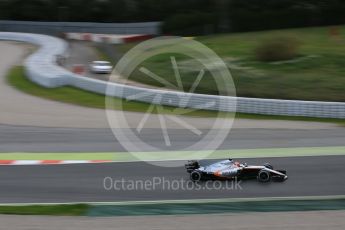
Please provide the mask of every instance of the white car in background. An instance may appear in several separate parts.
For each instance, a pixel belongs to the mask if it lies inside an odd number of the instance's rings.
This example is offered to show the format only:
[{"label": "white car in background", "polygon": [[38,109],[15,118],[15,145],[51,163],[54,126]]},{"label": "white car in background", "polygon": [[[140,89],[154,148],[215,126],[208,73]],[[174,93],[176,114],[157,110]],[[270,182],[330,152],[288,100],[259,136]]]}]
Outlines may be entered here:
[{"label": "white car in background", "polygon": [[113,67],[110,62],[106,61],[93,61],[90,65],[90,69],[92,73],[96,73],[99,74],[103,73],[104,74],[108,74],[112,72],[113,68]]}]

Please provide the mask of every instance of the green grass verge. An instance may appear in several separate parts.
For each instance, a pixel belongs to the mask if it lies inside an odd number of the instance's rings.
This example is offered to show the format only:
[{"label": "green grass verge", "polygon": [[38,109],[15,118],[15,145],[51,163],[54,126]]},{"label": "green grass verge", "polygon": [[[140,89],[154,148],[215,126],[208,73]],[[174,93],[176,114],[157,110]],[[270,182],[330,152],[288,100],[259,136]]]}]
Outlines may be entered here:
[{"label": "green grass verge", "polygon": [[207,159],[223,159],[231,157],[234,158],[253,158],[276,157],[290,157],[313,156],[326,156],[345,155],[345,146],[337,146],[335,147],[313,147],[291,148],[273,148],[251,149],[240,149],[208,151],[199,151],[195,152],[187,151],[152,152],[139,152],[134,155],[129,153],[123,152],[109,153],[111,152],[103,153],[99,152],[87,153],[0,153],[0,160],[107,160],[115,162],[120,162],[127,161],[125,162],[138,161],[137,155],[140,157],[140,161],[146,160],[147,161],[156,161],[173,160],[186,159],[186,157],[196,159],[200,159],[209,153]]},{"label": "green grass verge", "polygon": [[[32,82],[25,77],[24,68],[21,66],[16,66],[9,71],[7,78],[8,83],[15,88],[28,94],[48,99],[81,106],[101,109],[105,109],[105,96],[68,86],[50,89],[42,87]],[[301,117],[279,116],[245,114],[237,113],[236,118],[256,119],[277,120],[291,120],[302,121],[325,122],[330,122],[345,125],[345,119],[337,119],[315,118]],[[203,117],[207,117],[224,116],[224,113],[220,112],[201,110],[190,112],[186,109],[174,108],[175,107],[164,106],[163,112],[167,114],[183,114],[188,116]],[[146,103],[136,102],[123,100],[118,98],[114,98],[115,109],[134,112],[146,112],[150,105]],[[120,102],[124,106],[119,106]]]},{"label": "green grass verge", "polygon": [[[16,66],[9,71],[7,79],[8,83],[15,88],[26,93],[36,96],[52,100],[88,107],[101,109],[105,109],[105,96],[103,95],[90,92],[76,88],[68,86],[50,89],[42,87],[32,82],[28,79],[25,76],[24,68],[21,66]],[[135,112],[146,112],[151,104],[145,103],[132,101],[128,101],[117,98],[113,98],[114,105],[114,109]],[[203,110],[191,111],[187,109],[184,109],[167,106],[163,106],[163,112],[167,114],[184,114],[188,116],[207,117],[212,117],[217,116],[218,112],[212,111]],[[158,111],[153,111],[154,113]]]},{"label": "green grass verge", "polygon": [[41,215],[62,216],[83,216],[87,214],[89,209],[89,205],[85,204],[76,204],[74,205],[39,205],[17,206],[0,206],[0,214],[13,215]]},{"label": "green grass verge", "polygon": [[[344,87],[345,83],[345,26],[339,26],[340,30],[340,34],[339,38],[335,38],[330,35],[330,27],[321,27],[279,30],[205,36],[194,38],[216,52],[230,67],[235,84],[238,96],[247,97],[304,100],[335,101],[345,101]],[[291,37],[297,39],[301,45],[299,53],[301,58],[289,62],[271,63],[256,61],[254,51],[262,41],[274,38],[279,39],[282,37]],[[145,61],[142,65],[154,72],[168,81],[176,85],[176,82],[170,61],[170,54],[161,54]],[[201,66],[189,59],[183,56],[175,55],[180,68],[182,80],[186,90],[190,88],[197,76],[198,71],[194,70]],[[215,94],[224,92],[226,88],[216,88],[214,81],[210,74],[206,74],[200,83],[196,92],[210,94]],[[157,86],[161,85],[138,71],[134,71],[130,79],[143,83]],[[136,44],[125,44],[117,47],[117,49],[124,53]],[[185,68],[189,66],[195,68]]]},{"label": "green grass verge", "polygon": [[28,79],[25,76],[24,68],[21,66],[16,66],[11,69],[8,74],[7,79],[8,83],[15,88],[25,93],[44,98],[77,105],[103,109],[104,107],[104,96],[71,87],[62,87],[50,89],[42,87],[32,82]]},{"label": "green grass verge", "polygon": [[227,201],[223,199],[210,201],[206,200],[199,200],[197,203],[192,200],[178,201],[166,201],[162,202],[158,201],[150,203],[130,203],[122,202],[123,204],[67,204],[17,205],[4,205],[0,206],[0,214],[15,215],[38,215],[61,216],[91,216],[95,217],[106,216],[121,216],[166,215],[206,214],[219,213],[263,212],[275,212],[298,211],[342,210],[345,209],[345,198],[324,198],[310,199],[304,196],[303,199],[295,198],[282,198],[252,199],[250,200],[240,199],[232,201]]}]

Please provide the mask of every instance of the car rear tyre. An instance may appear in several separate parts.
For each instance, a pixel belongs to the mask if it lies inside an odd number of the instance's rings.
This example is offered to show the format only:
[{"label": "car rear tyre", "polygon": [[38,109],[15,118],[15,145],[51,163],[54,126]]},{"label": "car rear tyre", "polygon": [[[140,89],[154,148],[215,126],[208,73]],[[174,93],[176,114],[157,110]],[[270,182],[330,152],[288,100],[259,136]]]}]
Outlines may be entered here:
[{"label": "car rear tyre", "polygon": [[201,180],[201,176],[202,177],[200,172],[198,171],[193,171],[190,175],[190,179],[195,182],[197,182]]},{"label": "car rear tyre", "polygon": [[266,183],[270,181],[271,180],[271,176],[270,172],[269,172],[265,170],[261,170],[259,173],[257,178],[259,182],[264,183]]}]

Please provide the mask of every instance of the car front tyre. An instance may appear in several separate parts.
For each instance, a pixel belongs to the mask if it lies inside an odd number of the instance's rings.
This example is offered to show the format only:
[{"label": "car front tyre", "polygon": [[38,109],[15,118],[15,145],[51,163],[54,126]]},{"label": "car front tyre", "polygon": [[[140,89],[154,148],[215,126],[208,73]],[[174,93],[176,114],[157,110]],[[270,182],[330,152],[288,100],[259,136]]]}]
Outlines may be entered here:
[{"label": "car front tyre", "polygon": [[257,176],[258,181],[262,183],[266,183],[270,181],[271,180],[271,176],[270,172],[269,172],[265,170],[261,170],[258,174],[258,178]]}]

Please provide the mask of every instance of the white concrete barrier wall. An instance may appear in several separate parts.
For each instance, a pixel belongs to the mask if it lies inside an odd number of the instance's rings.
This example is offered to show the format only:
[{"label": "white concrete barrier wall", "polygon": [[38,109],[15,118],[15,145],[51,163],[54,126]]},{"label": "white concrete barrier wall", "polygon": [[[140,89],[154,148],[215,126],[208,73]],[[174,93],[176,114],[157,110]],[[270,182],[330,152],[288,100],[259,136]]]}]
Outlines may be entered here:
[{"label": "white concrete barrier wall", "polygon": [[[212,95],[188,94],[179,92],[142,88],[112,83],[109,86],[111,96],[126,98],[132,96],[146,92],[145,96],[136,99],[137,101],[181,107],[197,108],[232,112],[237,111],[243,113],[275,115],[300,116],[328,118],[345,118],[345,103],[339,102],[328,102],[306,101],[286,100],[266,99],[217,96]],[[44,35],[16,33],[0,33],[0,40],[8,40],[26,42],[40,46],[39,50],[28,58],[25,62],[25,68],[27,76],[33,81],[42,86],[52,88],[67,85],[102,94],[106,93],[107,86],[106,82],[89,78],[74,74],[56,65],[56,59],[57,55],[64,55],[67,51],[68,45],[62,40],[57,38]],[[156,100],[158,94],[160,99]]]},{"label": "white concrete barrier wall", "polygon": [[68,80],[70,73],[63,68],[59,67],[56,63],[56,59],[58,55],[64,55],[67,50],[67,44],[62,40],[54,37],[43,35],[20,33],[4,32],[0,32],[0,40],[7,40],[12,41],[25,42],[33,44],[39,46],[39,50],[26,59],[25,64],[25,70],[27,75],[32,81],[45,87],[51,88],[60,86],[68,84]]}]

